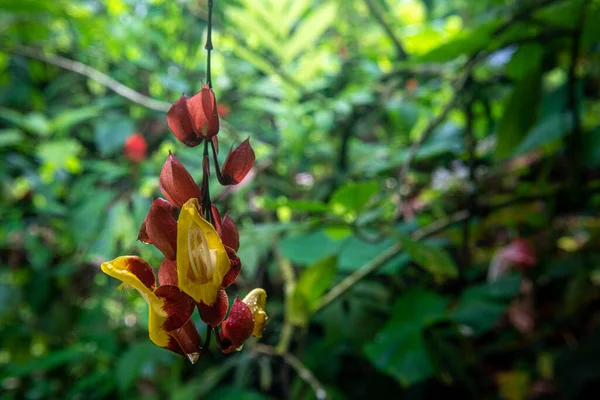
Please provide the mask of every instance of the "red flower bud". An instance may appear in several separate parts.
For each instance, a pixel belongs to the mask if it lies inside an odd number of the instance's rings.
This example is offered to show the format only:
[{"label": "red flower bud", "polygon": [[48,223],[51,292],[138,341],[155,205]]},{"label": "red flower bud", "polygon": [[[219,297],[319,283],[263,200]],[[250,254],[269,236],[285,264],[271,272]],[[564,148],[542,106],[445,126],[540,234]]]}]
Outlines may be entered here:
[{"label": "red flower bud", "polygon": [[164,258],[159,268],[158,275],[159,286],[167,285],[178,286],[178,282],[177,271],[176,267],[177,263],[176,260],[171,260]]},{"label": "red flower bud", "polygon": [[206,323],[214,327],[219,325],[222,322],[226,315],[228,306],[228,296],[224,290],[220,290],[217,294],[217,298],[214,304],[210,305],[207,305],[202,302],[198,302],[197,305],[200,315],[201,319]]},{"label": "red flower bud", "polygon": [[134,162],[138,163],[144,160],[146,155],[147,149],[147,144],[144,137],[141,134],[137,133],[129,136],[126,140],[124,146],[124,153],[127,158]]},{"label": "red flower bud", "polygon": [[173,105],[169,110],[167,114],[167,122],[170,129],[178,140],[190,147],[194,147],[201,143],[203,139],[201,136],[197,136],[194,130],[189,112],[187,106],[188,99],[183,94]]},{"label": "red flower bud", "polygon": [[218,134],[219,130],[219,119],[216,100],[214,93],[208,85],[203,85],[201,91],[187,100],[187,107],[194,131],[199,138],[210,138]]},{"label": "red flower bud", "polygon": [[223,165],[221,172],[222,176],[219,182],[224,185],[232,185],[239,184],[245,177],[254,165],[255,159],[255,154],[249,142],[249,138],[244,141],[235,149],[229,153]]},{"label": "red flower bud", "polygon": [[211,209],[214,222],[215,229],[219,235],[224,245],[231,248],[236,252],[238,251],[239,247],[239,232],[236,224],[231,217],[227,214],[222,220],[218,210],[216,206],[212,205]]},{"label": "red flower bud", "polygon": [[161,198],[154,200],[143,222],[138,235],[138,239],[146,244],[154,244],[164,255],[167,259],[172,260],[176,259],[177,232],[177,223],[173,215],[173,208],[172,204]]},{"label": "red flower bud", "polygon": [[223,278],[221,285],[222,288],[225,288],[229,286],[236,280],[239,275],[241,271],[241,262],[235,251],[231,248],[227,246],[224,246],[230,261],[230,268]]},{"label": "red flower bud", "polygon": [[221,231],[222,229],[221,237],[223,244],[230,247],[237,252],[239,248],[239,232],[236,224],[230,216],[226,215],[222,220],[221,225]]},{"label": "red flower bud", "polygon": [[501,256],[504,260],[515,264],[520,267],[523,266],[535,266],[537,263],[535,252],[531,246],[528,242],[522,239],[515,239],[507,246],[501,250]]},{"label": "red flower bud", "polygon": [[177,158],[170,153],[161,170],[159,181],[159,185],[162,192],[169,201],[176,207],[181,208],[189,199],[194,198],[200,199],[200,190],[189,173]]},{"label": "red flower bud", "polygon": [[222,323],[222,351],[227,354],[239,347],[252,335],[254,324],[254,320],[253,313],[249,307],[237,297],[236,298],[232,306],[228,318]]}]

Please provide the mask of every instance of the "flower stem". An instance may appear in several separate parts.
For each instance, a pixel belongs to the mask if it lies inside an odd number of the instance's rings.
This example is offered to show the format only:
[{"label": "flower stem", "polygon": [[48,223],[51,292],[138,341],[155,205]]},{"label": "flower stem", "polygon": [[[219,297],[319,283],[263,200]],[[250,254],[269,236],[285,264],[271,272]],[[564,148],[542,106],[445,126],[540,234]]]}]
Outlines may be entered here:
[{"label": "flower stem", "polygon": [[202,167],[203,171],[203,175],[201,192],[202,196],[202,205],[205,219],[210,222],[214,224],[212,216],[212,206],[211,202],[209,185],[210,167],[210,163],[208,153],[208,140],[204,140],[204,147]]},{"label": "flower stem", "polygon": [[211,69],[211,50],[213,49],[212,40],[212,18],[213,0],[208,0],[208,26],[207,39],[205,47],[207,51],[207,83],[210,88],[212,88]]}]

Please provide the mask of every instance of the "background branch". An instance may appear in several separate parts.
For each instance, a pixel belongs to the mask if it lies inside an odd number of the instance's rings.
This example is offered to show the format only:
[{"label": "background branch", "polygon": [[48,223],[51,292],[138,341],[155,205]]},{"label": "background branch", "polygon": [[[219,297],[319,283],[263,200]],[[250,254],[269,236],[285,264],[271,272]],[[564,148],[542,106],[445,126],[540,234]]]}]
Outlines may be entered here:
[{"label": "background branch", "polygon": [[71,60],[57,55],[48,55],[39,50],[29,47],[17,47],[9,51],[13,53],[31,58],[83,75],[112,90],[121,96],[131,101],[149,109],[162,112],[166,112],[172,107],[170,103],[154,99],[138,92],[122,84],[109,76],[94,68],[80,62]]},{"label": "background branch", "polygon": [[286,364],[293,368],[301,379],[310,385],[313,390],[317,400],[323,400],[327,399],[327,393],[323,386],[320,382],[314,375],[297,357],[290,353],[277,351],[274,347],[267,345],[258,343],[252,347],[252,351],[259,354],[263,354],[272,357],[278,356],[282,358]]}]

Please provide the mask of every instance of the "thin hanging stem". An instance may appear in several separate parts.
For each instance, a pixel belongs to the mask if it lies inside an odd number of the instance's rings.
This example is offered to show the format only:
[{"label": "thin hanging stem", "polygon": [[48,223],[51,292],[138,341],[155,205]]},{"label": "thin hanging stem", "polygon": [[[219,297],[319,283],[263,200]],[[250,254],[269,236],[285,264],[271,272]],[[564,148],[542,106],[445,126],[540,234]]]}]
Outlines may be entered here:
[{"label": "thin hanging stem", "polygon": [[214,164],[216,175],[218,179],[218,180],[222,185],[226,185],[225,179],[224,178],[221,172],[218,162],[217,154],[215,146],[212,140],[211,140],[210,144],[211,146]]},{"label": "thin hanging stem", "polygon": [[209,222],[214,223],[212,216],[212,206],[211,202],[209,185],[210,167],[210,162],[208,154],[208,138],[204,142],[204,147],[202,167],[203,171],[202,188],[201,192],[202,194],[202,206],[204,211],[205,217]]},{"label": "thin hanging stem", "polygon": [[202,350],[203,352],[208,351],[211,339],[212,326],[211,328],[211,326],[207,324],[206,336],[206,340],[205,342],[203,347],[202,345]]},{"label": "thin hanging stem", "polygon": [[205,47],[207,51],[207,83],[210,88],[212,88],[211,69],[211,50],[213,49],[212,40],[212,20],[213,0],[208,0],[208,26],[207,39]]}]

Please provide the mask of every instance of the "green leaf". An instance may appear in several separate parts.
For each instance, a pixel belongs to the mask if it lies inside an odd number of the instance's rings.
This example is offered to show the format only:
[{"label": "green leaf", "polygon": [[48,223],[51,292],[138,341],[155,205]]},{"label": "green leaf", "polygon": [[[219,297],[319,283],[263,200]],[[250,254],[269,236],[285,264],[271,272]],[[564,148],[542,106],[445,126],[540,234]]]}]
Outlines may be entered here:
[{"label": "green leaf", "polygon": [[572,115],[569,113],[563,113],[561,114],[554,114],[549,116],[538,123],[531,129],[527,135],[515,150],[513,155],[518,155],[523,154],[555,141],[567,135],[572,130]]},{"label": "green leaf", "polygon": [[129,119],[129,118],[119,114],[112,114],[101,120],[96,126],[94,138],[96,146],[102,155],[106,155],[121,151],[127,137],[135,132],[135,127],[133,121]]},{"label": "green leaf", "polygon": [[166,353],[162,354],[158,353],[168,351],[158,347],[149,341],[135,344],[122,354],[119,357],[114,368],[115,377],[119,390],[123,392],[130,388],[137,378],[140,376],[145,365],[154,363]]},{"label": "green leaf", "polygon": [[16,111],[9,109],[0,107],[0,117],[14,124],[19,128],[39,136],[48,136],[51,132],[51,127],[46,117],[42,114],[35,112],[23,115]]},{"label": "green leaf", "polygon": [[518,294],[520,288],[521,276],[516,274],[503,277],[494,282],[486,283],[466,289],[462,294],[459,300],[458,306],[452,312],[452,318],[458,322],[470,328],[473,335],[480,335],[492,329],[496,323],[505,313],[510,301]]},{"label": "green leaf", "polygon": [[[258,16],[252,14],[241,8],[228,8],[228,16],[233,24],[234,24],[242,31],[255,36],[259,41],[261,45],[271,50],[275,55],[280,56],[282,52],[281,43],[276,40],[274,33],[268,30],[266,22],[261,20]],[[253,2],[249,2],[245,7],[249,8]]]},{"label": "green leaf", "polygon": [[50,123],[53,132],[65,132],[76,125],[95,117],[99,116],[102,109],[102,107],[96,106],[90,106],[86,107],[69,109],[58,114]]},{"label": "green leaf", "polygon": [[314,263],[329,256],[337,254],[343,242],[334,240],[322,230],[313,232],[302,233],[287,237],[280,241],[280,246],[284,257],[296,264],[305,265],[309,265]]},{"label": "green leaf", "polygon": [[302,326],[306,325],[311,314],[319,303],[320,298],[327,290],[331,284],[336,273],[337,265],[337,258],[334,256],[330,256],[321,260],[302,271],[298,279],[293,293],[290,300],[292,304],[288,310],[287,317],[295,324]]},{"label": "green leaf", "polygon": [[12,129],[0,129],[0,148],[12,146],[22,143],[26,139],[22,131],[18,129]]},{"label": "green leaf", "polygon": [[432,376],[434,370],[426,350],[422,334],[426,327],[445,318],[447,300],[435,293],[420,289],[413,289],[398,299],[394,305],[391,318],[380,332],[369,342],[364,347],[365,355],[376,368],[384,373],[393,377],[403,386],[408,386],[420,382]]},{"label": "green leaf", "polygon": [[534,123],[537,117],[541,96],[541,83],[542,73],[537,68],[518,82],[505,103],[504,112],[498,126],[497,135],[496,158],[504,158],[510,155],[516,147],[523,139],[530,128]]},{"label": "green leaf", "polygon": [[430,245],[417,241],[406,235],[401,235],[399,239],[403,247],[408,253],[414,262],[418,264],[434,276],[435,279],[439,281],[449,278],[455,278],[458,274],[458,270],[451,257],[446,251],[439,247]]},{"label": "green leaf", "polygon": [[298,28],[290,39],[286,46],[283,56],[283,62],[289,62],[293,60],[304,50],[313,45],[317,38],[319,38],[331,24],[335,18],[337,6],[332,2],[327,2],[315,10],[312,10],[307,17],[303,20]]},{"label": "green leaf", "polygon": [[526,76],[531,74],[541,63],[544,53],[544,49],[539,43],[531,43],[520,46],[506,66],[506,74],[510,77],[517,80],[523,79]]},{"label": "green leaf", "polygon": [[583,148],[583,159],[585,164],[589,167],[596,167],[600,166],[600,125],[594,129],[586,132],[583,136],[584,145]]},{"label": "green leaf", "polygon": [[356,213],[362,210],[366,206],[369,201],[377,192],[379,188],[379,183],[376,181],[367,181],[358,183],[352,182],[346,183],[335,191],[330,200],[330,206],[335,213],[341,215],[349,213]]},{"label": "green leaf", "polygon": [[495,20],[491,22],[480,26],[471,31],[466,30],[462,33],[453,38],[448,42],[441,45],[421,56],[417,57],[418,62],[445,62],[450,61],[464,54],[471,54],[484,48],[489,44],[491,35],[498,24]]},{"label": "green leaf", "polygon": [[1,378],[12,377],[23,377],[31,374],[35,372],[49,371],[79,359],[83,359],[86,354],[84,351],[82,346],[74,346],[60,350],[54,351],[43,357],[32,359],[25,363],[21,364],[13,364],[6,368],[0,375]]},{"label": "green leaf", "polygon": [[[339,253],[339,270],[345,272],[352,272],[379,256],[382,252],[389,248],[396,243],[395,239],[388,238],[374,243],[368,243],[354,236],[346,239]],[[394,274],[399,272],[410,260],[409,256],[405,253],[401,253],[388,261],[377,270],[381,273]]]}]

